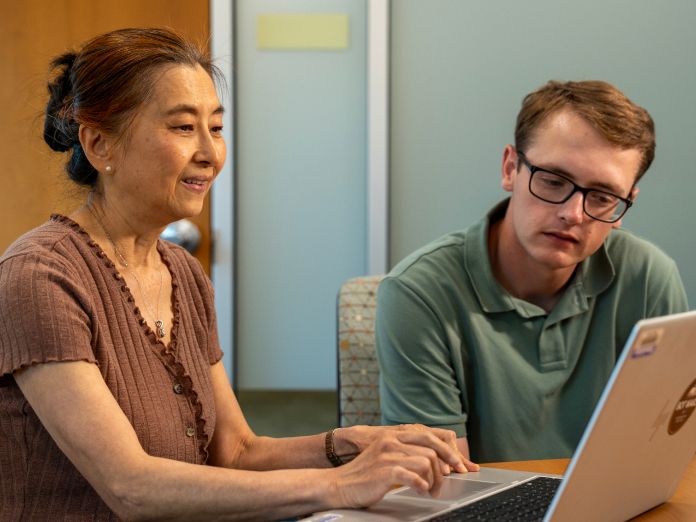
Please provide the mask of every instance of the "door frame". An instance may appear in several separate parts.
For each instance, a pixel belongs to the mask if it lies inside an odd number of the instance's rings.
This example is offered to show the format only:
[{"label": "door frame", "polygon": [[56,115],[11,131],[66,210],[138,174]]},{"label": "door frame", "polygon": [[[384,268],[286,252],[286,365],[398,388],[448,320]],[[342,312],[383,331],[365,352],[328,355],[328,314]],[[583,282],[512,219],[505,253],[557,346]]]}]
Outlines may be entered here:
[{"label": "door frame", "polygon": [[211,191],[211,277],[215,293],[215,305],[217,312],[219,341],[224,353],[222,360],[234,389],[237,390],[237,381],[233,377],[237,364],[235,334],[236,307],[235,288],[236,264],[235,260],[236,244],[236,199],[235,166],[236,151],[235,104],[236,100],[234,76],[232,73],[235,62],[234,51],[234,3],[227,0],[210,0],[210,30],[211,54],[223,75],[226,86],[222,93],[225,110],[223,114],[223,135],[228,147],[227,160]]}]

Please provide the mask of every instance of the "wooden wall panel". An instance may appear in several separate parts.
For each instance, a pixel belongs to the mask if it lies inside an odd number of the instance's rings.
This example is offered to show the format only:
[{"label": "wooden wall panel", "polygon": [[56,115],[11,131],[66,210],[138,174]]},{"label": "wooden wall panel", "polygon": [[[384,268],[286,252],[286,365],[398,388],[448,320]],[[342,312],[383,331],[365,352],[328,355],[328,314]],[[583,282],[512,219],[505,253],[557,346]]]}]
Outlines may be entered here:
[{"label": "wooden wall panel", "polygon": [[[42,139],[43,112],[47,98],[46,85],[49,61],[56,55],[80,44],[93,36],[114,29],[126,27],[167,26],[178,30],[192,38],[205,42],[209,41],[209,0],[25,0],[14,2],[2,0],[0,6],[0,153],[4,163],[0,178],[0,254],[18,236],[45,221],[52,212],[68,213],[80,204],[86,193],[67,180],[62,167],[68,156],[51,151]],[[201,229],[203,240],[197,256],[209,274],[210,266],[210,209],[208,200],[201,216],[194,220]]]}]

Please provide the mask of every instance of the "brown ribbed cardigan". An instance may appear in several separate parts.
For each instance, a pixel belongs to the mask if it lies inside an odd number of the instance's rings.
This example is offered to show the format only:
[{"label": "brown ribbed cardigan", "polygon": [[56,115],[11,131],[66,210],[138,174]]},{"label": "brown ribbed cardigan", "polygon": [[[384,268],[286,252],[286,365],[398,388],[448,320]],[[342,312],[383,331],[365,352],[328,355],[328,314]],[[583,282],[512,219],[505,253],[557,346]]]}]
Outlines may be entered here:
[{"label": "brown ribbed cardigan", "polygon": [[[161,343],[143,319],[125,282],[105,253],[80,226],[68,218],[54,215],[48,222],[18,239],[0,259],[0,520],[115,520],[115,516],[53,441],[15,383],[11,373],[26,366],[51,361],[87,361],[97,364],[107,385],[136,431],[139,440],[147,454],[203,465],[216,422],[209,368],[223,356],[219,346],[211,285],[199,263],[182,248],[160,240],[157,247],[172,276],[174,318],[168,347]],[[84,418],[83,429],[90,430],[90,418]]]}]

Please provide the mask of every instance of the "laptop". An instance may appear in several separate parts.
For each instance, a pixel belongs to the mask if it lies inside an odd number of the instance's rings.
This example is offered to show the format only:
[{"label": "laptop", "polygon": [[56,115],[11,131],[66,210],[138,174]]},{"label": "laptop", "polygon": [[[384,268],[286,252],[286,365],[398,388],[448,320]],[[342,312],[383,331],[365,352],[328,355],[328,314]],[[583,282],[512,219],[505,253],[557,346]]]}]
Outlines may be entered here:
[{"label": "laptop", "polygon": [[467,513],[500,504],[499,498],[523,498],[526,490],[535,490],[536,506],[528,506],[526,515],[519,520],[559,521],[566,522],[595,520],[623,521],[663,503],[673,495],[696,450],[696,393],[696,311],[640,320],[634,327],[563,477],[551,475],[482,467],[479,472],[449,475],[444,480],[441,496],[435,499],[404,486],[390,492],[379,502],[367,509],[325,511],[304,519],[313,522],[463,520],[508,520],[501,515],[481,514],[467,518]]}]

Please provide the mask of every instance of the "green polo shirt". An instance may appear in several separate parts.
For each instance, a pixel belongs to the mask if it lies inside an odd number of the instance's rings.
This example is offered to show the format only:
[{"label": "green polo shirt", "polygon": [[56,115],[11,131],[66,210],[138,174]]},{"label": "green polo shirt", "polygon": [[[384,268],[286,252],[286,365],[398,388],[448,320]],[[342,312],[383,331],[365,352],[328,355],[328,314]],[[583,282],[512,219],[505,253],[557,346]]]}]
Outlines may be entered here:
[{"label": "green polo shirt", "polygon": [[576,446],[633,325],[640,319],[688,310],[685,292],[675,263],[657,247],[623,230],[614,229],[599,250],[580,264],[562,297],[551,312],[509,294],[494,279],[486,245],[490,221],[502,217],[507,204],[503,202],[481,221],[466,231],[449,234],[413,253],[396,266],[379,286],[376,320],[376,342],[381,370],[380,385],[381,406],[384,424],[417,423],[453,429],[460,437],[467,436],[473,459],[483,462],[569,457]]}]

